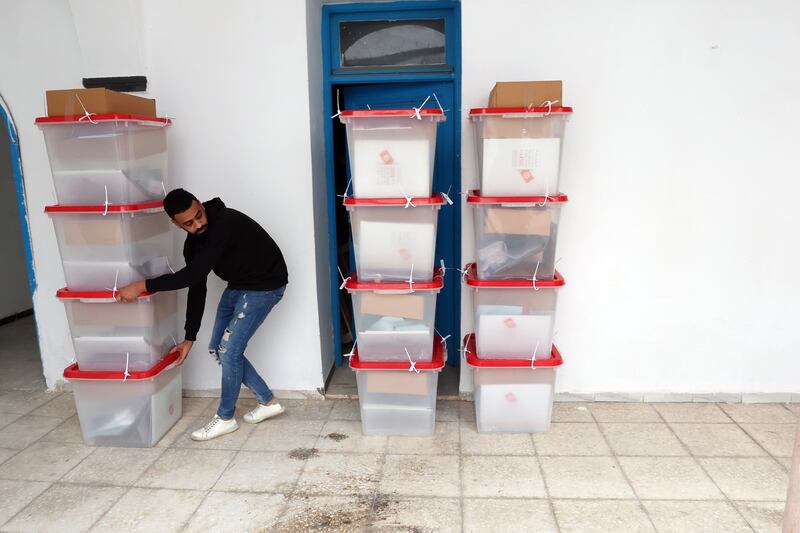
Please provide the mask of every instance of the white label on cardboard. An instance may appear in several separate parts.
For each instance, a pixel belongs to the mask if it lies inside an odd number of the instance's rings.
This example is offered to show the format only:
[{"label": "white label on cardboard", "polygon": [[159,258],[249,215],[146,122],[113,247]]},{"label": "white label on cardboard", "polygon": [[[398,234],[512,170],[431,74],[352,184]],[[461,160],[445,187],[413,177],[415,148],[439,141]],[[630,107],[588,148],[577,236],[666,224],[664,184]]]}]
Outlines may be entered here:
[{"label": "white label on cardboard", "polygon": [[360,295],[361,301],[360,310],[362,314],[366,314],[399,317],[408,318],[418,320],[423,320],[425,308],[425,296],[418,294],[405,294],[401,295],[379,294],[369,292],[365,292]]},{"label": "white label on cardboard", "polygon": [[554,196],[558,191],[558,183],[560,148],[560,138],[517,138],[513,139],[483,139],[482,194],[489,196],[528,196],[549,194]]},{"label": "white label on cardboard", "polygon": [[383,135],[376,139],[364,138],[354,140],[354,155],[351,161],[355,196],[364,198],[387,197],[402,197],[406,195],[413,197],[430,197],[431,185],[431,159],[430,142],[426,139],[396,139],[389,135]]}]

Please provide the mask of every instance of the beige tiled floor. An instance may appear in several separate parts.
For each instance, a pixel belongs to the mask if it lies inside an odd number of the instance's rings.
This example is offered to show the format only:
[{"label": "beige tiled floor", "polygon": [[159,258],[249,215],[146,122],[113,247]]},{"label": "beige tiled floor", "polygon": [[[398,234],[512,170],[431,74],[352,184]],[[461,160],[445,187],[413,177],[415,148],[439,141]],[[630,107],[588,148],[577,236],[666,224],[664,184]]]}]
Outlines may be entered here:
[{"label": "beige tiled floor", "polygon": [[[800,410],[796,405],[760,404],[563,402],[555,405],[551,430],[544,434],[478,434],[472,403],[452,400],[438,402],[436,435],[430,438],[362,436],[357,400],[286,401],[286,415],[255,426],[242,425],[237,432],[206,444],[192,443],[187,434],[213,414],[217,401],[205,398],[184,399],[184,416],[154,449],[95,448],[84,445],[70,393],[46,393],[39,382],[18,387],[18,380],[7,376],[0,383],[0,531],[49,531],[304,532],[308,531],[565,532],[779,532],[791,459],[791,447]],[[239,412],[251,405],[242,400]]]},{"label": "beige tiled floor", "polygon": [[188,433],[214,412],[215,400],[185,398],[185,416],[154,449],[93,448],[83,444],[71,394],[8,390],[0,395],[0,450],[0,531],[313,531],[315,527],[330,531],[603,531],[740,531],[779,532],[797,412],[780,403],[763,405],[564,403],[555,405],[552,429],[546,434],[479,434],[470,402],[444,401],[439,405],[436,435],[430,438],[363,436],[353,400],[287,401],[287,415],[256,426],[244,425],[235,433],[201,446],[189,440]]}]

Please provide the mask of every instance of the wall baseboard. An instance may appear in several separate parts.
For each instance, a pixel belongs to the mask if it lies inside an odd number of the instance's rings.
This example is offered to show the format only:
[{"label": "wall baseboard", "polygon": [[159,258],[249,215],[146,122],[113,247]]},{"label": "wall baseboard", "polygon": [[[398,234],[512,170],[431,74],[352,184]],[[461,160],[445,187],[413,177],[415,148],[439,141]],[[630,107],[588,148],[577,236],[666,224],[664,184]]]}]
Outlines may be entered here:
[{"label": "wall baseboard", "polygon": [[2,326],[20,319],[33,315],[33,308],[15,313],[3,318],[0,318],[0,326]]}]

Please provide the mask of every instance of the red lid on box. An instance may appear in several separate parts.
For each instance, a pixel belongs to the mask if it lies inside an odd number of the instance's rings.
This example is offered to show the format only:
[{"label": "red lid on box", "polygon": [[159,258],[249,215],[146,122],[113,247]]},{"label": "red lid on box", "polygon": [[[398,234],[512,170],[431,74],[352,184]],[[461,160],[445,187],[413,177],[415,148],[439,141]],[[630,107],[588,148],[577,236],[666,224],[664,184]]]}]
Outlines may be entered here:
[{"label": "red lid on box", "polygon": [[483,280],[480,280],[477,276],[477,268],[475,263],[470,263],[464,268],[467,272],[466,277],[466,282],[469,286],[481,288],[512,288],[527,289],[550,288],[558,288],[565,285],[565,280],[557,270],[552,280],[541,280],[537,279],[534,287],[532,279]]},{"label": "red lid on box", "polygon": [[516,114],[568,114],[573,112],[573,108],[564,106],[552,106],[550,107],[545,106],[541,107],[534,107],[528,108],[524,107],[504,108],[472,108],[470,111],[469,116],[493,115]]},{"label": "red lid on box", "polygon": [[87,115],[78,115],[39,117],[35,119],[35,124],[74,123],[79,123],[92,124],[98,122],[125,121],[132,121],[146,123],[152,123],[153,125],[164,126],[172,124],[172,119],[168,118],[139,115],[125,114],[99,114],[91,113]]},{"label": "red lid on box", "polygon": [[[110,290],[104,291],[73,291],[67,288],[63,288],[57,291],[56,296],[57,298],[62,300],[71,299],[115,299],[115,292]],[[143,298],[155,295],[158,293],[150,292],[144,292],[137,298]]]},{"label": "red lid on box", "polygon": [[443,277],[440,267],[434,270],[432,281],[428,282],[410,282],[405,281],[362,282],[358,280],[357,273],[353,273],[345,283],[345,289],[352,291],[408,291],[410,287],[414,291],[437,291],[443,289]]},{"label": "red lid on box", "polygon": [[[531,368],[531,359],[482,359],[478,357],[476,347],[475,334],[471,333],[466,336],[464,340],[464,345],[467,352],[466,356],[467,362],[470,366],[482,368]],[[551,357],[546,359],[538,359],[533,361],[533,368],[554,367],[560,366],[564,363],[561,354],[553,343],[551,351]]]},{"label": "red lid on box", "polygon": [[137,372],[129,372],[126,379],[124,371],[84,371],[80,370],[78,364],[74,363],[68,367],[63,372],[63,377],[71,380],[75,379],[96,380],[110,380],[121,381],[142,380],[151,378],[157,375],[163,371],[177,360],[180,354],[176,351],[169,354],[151,368],[145,371]]},{"label": "red lid on box", "polygon": [[[408,203],[408,198],[364,198],[346,197],[343,202],[345,206],[404,206]],[[434,205],[441,206],[446,202],[441,194],[430,197],[411,198],[411,202],[414,206],[425,205]]]},{"label": "red lid on box", "polygon": [[[386,370],[409,371],[411,365],[409,361],[401,362],[362,362],[358,357],[357,344],[353,354],[350,358],[350,367],[354,369],[363,370]],[[444,352],[445,354],[443,339],[438,336],[434,336],[434,342],[432,360],[431,362],[415,362],[415,368],[419,370],[431,370],[435,371],[440,370],[444,367]]]},{"label": "red lid on box", "polygon": [[511,204],[515,203],[526,204],[536,203],[540,204],[551,203],[564,203],[568,201],[567,195],[559,193],[554,195],[542,196],[481,196],[480,190],[473,190],[468,193],[467,203],[472,204]]},{"label": "red lid on box", "polygon": [[156,200],[154,201],[133,204],[117,205],[110,204],[107,206],[102,204],[98,205],[73,206],[71,205],[53,205],[45,207],[45,213],[106,213],[137,212],[163,208],[163,200]]},{"label": "red lid on box", "polygon": [[[344,117],[392,117],[405,116],[411,118],[415,116],[417,111],[416,109],[369,109],[367,110],[344,110],[340,112],[339,116]],[[419,110],[419,114],[423,116],[441,116],[443,119],[443,113],[441,109],[437,108],[424,108]]]}]

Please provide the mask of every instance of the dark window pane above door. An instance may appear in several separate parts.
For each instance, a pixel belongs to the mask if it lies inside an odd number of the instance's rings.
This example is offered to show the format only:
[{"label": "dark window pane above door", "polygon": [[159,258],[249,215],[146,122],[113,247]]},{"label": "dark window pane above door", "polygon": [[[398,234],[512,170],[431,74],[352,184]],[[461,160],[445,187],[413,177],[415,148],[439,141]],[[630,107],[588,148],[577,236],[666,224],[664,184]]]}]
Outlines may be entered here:
[{"label": "dark window pane above door", "polygon": [[429,19],[427,20],[412,20],[348,21],[340,23],[340,48],[342,52],[341,67],[381,67],[445,65],[445,19]]}]

